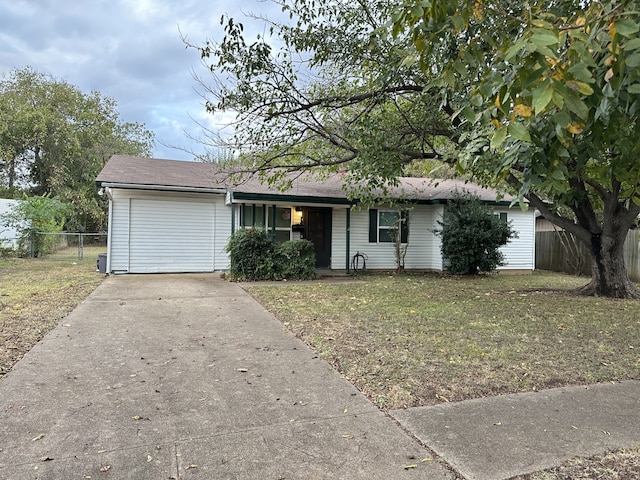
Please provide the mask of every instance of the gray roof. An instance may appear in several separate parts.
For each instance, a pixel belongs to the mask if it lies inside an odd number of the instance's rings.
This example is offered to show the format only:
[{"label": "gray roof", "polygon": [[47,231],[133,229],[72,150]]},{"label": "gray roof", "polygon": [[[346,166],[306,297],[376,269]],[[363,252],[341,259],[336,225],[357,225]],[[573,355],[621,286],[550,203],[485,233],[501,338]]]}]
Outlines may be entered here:
[{"label": "gray roof", "polygon": [[[284,191],[261,182],[254,176],[238,179],[233,177],[218,164],[113,155],[95,180],[101,186],[117,186],[129,188],[145,188],[171,190],[233,191],[234,193],[270,196],[305,197],[316,199],[347,199],[343,187],[344,180],[340,174],[335,174],[326,178],[307,173],[297,173],[292,176],[293,182],[291,188]],[[512,201],[512,196],[500,196],[497,191],[481,187],[475,184],[461,180],[443,180],[402,177],[399,186],[390,190],[395,198],[403,198],[425,202],[445,201],[452,198],[456,192],[467,192],[475,194],[484,201],[491,202]]]}]

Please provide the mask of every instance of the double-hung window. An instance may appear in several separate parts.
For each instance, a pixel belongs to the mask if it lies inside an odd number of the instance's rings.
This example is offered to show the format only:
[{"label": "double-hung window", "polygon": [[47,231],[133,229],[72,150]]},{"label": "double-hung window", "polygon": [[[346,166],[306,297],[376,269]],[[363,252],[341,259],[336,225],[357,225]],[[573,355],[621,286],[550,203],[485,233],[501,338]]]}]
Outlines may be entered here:
[{"label": "double-hung window", "polygon": [[409,217],[407,211],[387,210],[369,209],[369,242],[374,243],[393,243],[395,238],[396,232],[400,231],[401,243],[407,243],[408,239],[408,225]]}]

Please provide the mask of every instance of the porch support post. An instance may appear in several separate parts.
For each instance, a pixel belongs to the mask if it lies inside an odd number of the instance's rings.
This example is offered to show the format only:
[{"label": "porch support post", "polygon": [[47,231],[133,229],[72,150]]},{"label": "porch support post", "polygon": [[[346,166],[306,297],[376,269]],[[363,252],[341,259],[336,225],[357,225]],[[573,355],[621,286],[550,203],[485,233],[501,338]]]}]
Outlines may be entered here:
[{"label": "porch support post", "polygon": [[231,233],[234,234],[235,232],[235,224],[236,226],[235,216],[236,212],[235,211],[235,204],[233,203],[231,203]]},{"label": "porch support post", "polygon": [[276,236],[276,220],[277,216],[276,211],[276,204],[272,205],[271,218],[271,231],[272,239],[275,240]]},{"label": "porch support post", "polygon": [[351,208],[349,206],[346,211],[346,270],[348,274],[350,271],[350,232],[351,220],[350,216],[351,212]]}]

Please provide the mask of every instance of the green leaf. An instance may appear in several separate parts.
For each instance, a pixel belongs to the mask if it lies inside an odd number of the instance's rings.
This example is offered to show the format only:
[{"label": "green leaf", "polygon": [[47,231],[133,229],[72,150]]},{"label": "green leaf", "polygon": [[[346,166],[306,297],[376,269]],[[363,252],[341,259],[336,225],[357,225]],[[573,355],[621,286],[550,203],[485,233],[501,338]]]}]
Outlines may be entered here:
[{"label": "green leaf", "polygon": [[492,137],[490,142],[490,146],[492,149],[496,149],[500,147],[506,138],[507,133],[507,129],[505,128],[498,128],[494,133]]},{"label": "green leaf", "polygon": [[640,66],[640,52],[636,52],[631,55],[626,57],[625,62],[628,67],[634,68]]},{"label": "green leaf", "polygon": [[581,62],[571,67],[568,71],[572,75],[575,80],[586,82],[588,83],[593,81],[593,77],[589,69],[587,63]]},{"label": "green leaf", "polygon": [[556,169],[552,171],[551,176],[554,180],[563,181],[565,178],[565,176],[562,170],[558,169]]},{"label": "green leaf", "polygon": [[627,42],[626,42],[623,48],[626,51],[632,51],[640,48],[640,38],[635,38],[631,40]]},{"label": "green leaf", "polygon": [[529,133],[527,129],[523,124],[519,123],[513,123],[508,126],[508,133],[512,136],[522,141],[531,142],[531,138]]},{"label": "green leaf", "polygon": [[526,42],[525,38],[521,38],[517,40],[515,44],[510,47],[506,52],[504,57],[506,61],[511,61],[523,48],[526,43]]},{"label": "green leaf", "polygon": [[582,94],[587,96],[591,95],[595,92],[592,87],[586,83],[572,80],[566,82],[566,85],[573,90],[577,91]]},{"label": "green leaf", "polygon": [[535,111],[535,114],[538,115],[545,109],[550,102],[552,98],[554,92],[553,88],[550,84],[546,84],[536,88],[533,92],[533,99],[532,103]]},{"label": "green leaf", "polygon": [[562,94],[561,93],[554,90],[553,93],[552,97],[554,105],[559,109],[562,109],[564,105],[564,98]]},{"label": "green leaf", "polygon": [[462,115],[465,119],[471,123],[474,123],[476,120],[476,115],[475,111],[470,107],[468,106],[463,109],[462,114]]},{"label": "green leaf", "polygon": [[574,94],[566,94],[564,97],[565,104],[569,111],[577,115],[581,119],[586,119],[588,116],[589,110],[585,102],[578,97]]},{"label": "green leaf", "polygon": [[624,18],[615,22],[614,23],[616,30],[620,35],[627,36],[637,33],[640,29],[636,23],[632,19],[628,18]]},{"label": "green leaf", "polygon": [[458,60],[457,60],[453,62],[453,67],[459,75],[466,76],[467,74],[467,70],[463,63]]},{"label": "green leaf", "polygon": [[452,17],[452,20],[454,27],[458,33],[465,29],[465,23],[464,19],[461,15],[457,14]]},{"label": "green leaf", "polygon": [[483,99],[482,95],[476,94],[471,97],[471,102],[473,106],[477,107],[481,107],[483,103]]},{"label": "green leaf", "polygon": [[559,40],[556,32],[550,30],[544,29],[535,29],[533,34],[531,37],[532,42],[538,46],[548,46],[558,44]]},{"label": "green leaf", "polygon": [[640,83],[630,85],[627,89],[627,91],[632,94],[640,94]]},{"label": "green leaf", "polygon": [[443,77],[445,81],[450,87],[454,87],[456,83],[456,81],[455,74],[449,69],[448,69],[443,72]]}]

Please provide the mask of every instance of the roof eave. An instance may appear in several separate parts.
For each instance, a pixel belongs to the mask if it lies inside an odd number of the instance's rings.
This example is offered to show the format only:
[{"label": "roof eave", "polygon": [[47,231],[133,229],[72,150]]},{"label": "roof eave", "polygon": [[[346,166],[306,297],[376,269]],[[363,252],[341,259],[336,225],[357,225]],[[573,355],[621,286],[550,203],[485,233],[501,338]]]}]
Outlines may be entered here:
[{"label": "roof eave", "polygon": [[103,187],[125,189],[148,190],[157,191],[182,192],[197,193],[220,194],[224,195],[227,189],[219,188],[195,187],[166,185],[144,184],[123,183],[117,182],[99,181],[95,183],[100,187]]},{"label": "roof eave", "polygon": [[347,198],[310,196],[300,195],[274,194],[275,193],[266,194],[242,192],[233,191],[233,200],[249,201],[264,202],[279,202],[323,204],[338,205],[353,205],[358,202],[348,200]]}]

